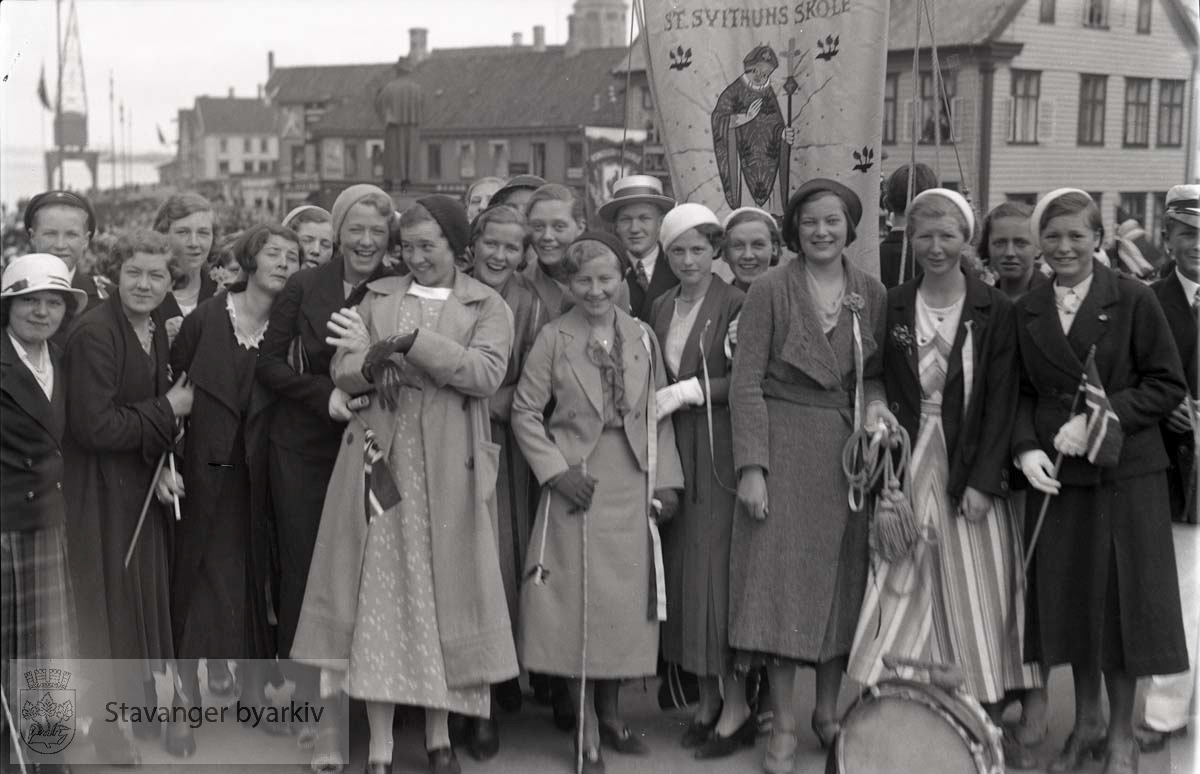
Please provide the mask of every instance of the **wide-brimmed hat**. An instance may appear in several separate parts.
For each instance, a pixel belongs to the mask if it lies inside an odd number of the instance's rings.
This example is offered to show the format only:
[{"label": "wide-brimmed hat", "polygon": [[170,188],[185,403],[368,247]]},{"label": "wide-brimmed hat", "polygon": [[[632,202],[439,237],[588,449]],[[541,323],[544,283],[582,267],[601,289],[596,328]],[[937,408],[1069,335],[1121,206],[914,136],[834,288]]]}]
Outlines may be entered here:
[{"label": "wide-brimmed hat", "polygon": [[1164,214],[1166,218],[1176,220],[1195,228],[1200,228],[1200,185],[1194,184],[1180,184],[1172,187],[1166,194]]},{"label": "wide-brimmed hat", "polygon": [[87,302],[87,295],[85,291],[72,287],[69,268],[61,259],[53,255],[45,253],[32,253],[13,259],[0,276],[0,298],[6,299],[43,291],[55,291],[67,293],[74,301],[77,309],[83,308]]},{"label": "wide-brimmed hat", "polygon": [[650,204],[658,208],[665,214],[675,206],[675,200],[664,195],[662,183],[658,178],[648,175],[631,175],[618,179],[614,184],[612,198],[600,206],[598,214],[601,219],[610,223],[614,222],[620,209],[630,204],[641,203]]},{"label": "wide-brimmed hat", "polygon": [[[823,178],[814,178],[803,183],[791,196],[785,209],[782,231],[783,241],[791,250],[798,250],[799,236],[795,215],[799,208],[810,198],[822,192],[832,193],[841,199],[846,208],[854,228],[858,227],[863,211],[861,201],[855,192],[843,184],[831,179]],[[847,244],[853,241],[848,239]]]}]

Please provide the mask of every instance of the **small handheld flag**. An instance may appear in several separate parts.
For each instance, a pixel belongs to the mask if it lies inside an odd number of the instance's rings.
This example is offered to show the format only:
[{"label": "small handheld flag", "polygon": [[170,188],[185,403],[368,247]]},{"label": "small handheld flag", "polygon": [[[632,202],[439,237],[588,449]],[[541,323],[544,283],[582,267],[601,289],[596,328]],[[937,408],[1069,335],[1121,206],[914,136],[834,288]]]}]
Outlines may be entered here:
[{"label": "small handheld flag", "polygon": [[42,66],[37,89],[38,97],[45,110],[53,110],[48,94],[45,76],[44,65]]},{"label": "small handheld flag", "polygon": [[402,498],[382,450],[378,445],[372,431],[368,429],[365,433],[364,442],[364,484],[365,514],[368,523],[398,503]]},{"label": "small handheld flag", "polygon": [[1123,440],[1123,434],[1118,417],[1113,410],[1099,377],[1095,361],[1095,348],[1093,347],[1085,364],[1083,379],[1086,386],[1085,409],[1087,416],[1087,460],[1098,467],[1113,467],[1118,463]]}]

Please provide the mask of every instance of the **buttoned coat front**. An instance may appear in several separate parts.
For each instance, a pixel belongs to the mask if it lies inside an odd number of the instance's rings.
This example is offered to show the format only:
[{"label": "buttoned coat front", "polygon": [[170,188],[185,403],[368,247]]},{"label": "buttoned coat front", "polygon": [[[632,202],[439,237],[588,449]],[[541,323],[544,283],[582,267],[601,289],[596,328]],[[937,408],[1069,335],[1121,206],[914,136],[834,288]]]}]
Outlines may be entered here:
[{"label": "buttoned coat front", "polygon": [[[499,295],[479,282],[459,272],[434,329],[420,329],[407,355],[396,357],[408,382],[423,386],[421,417],[431,528],[436,612],[448,686],[459,687],[501,682],[516,675],[518,668],[499,565],[494,495],[499,448],[490,439],[488,400],[502,384],[512,346],[513,326],[511,310]],[[349,656],[356,622],[360,579],[367,534],[363,489],[364,431],[370,428],[386,460],[394,439],[396,418],[375,397],[346,428],[327,494],[291,658],[333,668]],[[414,278],[410,276],[383,278],[370,283],[366,297],[357,308],[375,342],[397,331],[401,302]],[[373,389],[361,373],[366,353],[338,351],[332,362],[333,383],[354,395]]]}]

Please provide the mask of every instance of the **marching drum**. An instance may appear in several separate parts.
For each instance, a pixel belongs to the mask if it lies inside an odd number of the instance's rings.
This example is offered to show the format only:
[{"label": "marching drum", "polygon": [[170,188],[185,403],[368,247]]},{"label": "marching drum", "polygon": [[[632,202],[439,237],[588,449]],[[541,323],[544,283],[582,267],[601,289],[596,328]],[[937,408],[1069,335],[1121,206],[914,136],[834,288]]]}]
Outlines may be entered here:
[{"label": "marching drum", "polygon": [[827,758],[826,774],[1004,774],[1005,769],[1001,742],[1001,731],[993,725],[978,702],[963,692],[911,680],[894,679],[881,682],[865,691],[848,710],[842,722],[842,729]]}]

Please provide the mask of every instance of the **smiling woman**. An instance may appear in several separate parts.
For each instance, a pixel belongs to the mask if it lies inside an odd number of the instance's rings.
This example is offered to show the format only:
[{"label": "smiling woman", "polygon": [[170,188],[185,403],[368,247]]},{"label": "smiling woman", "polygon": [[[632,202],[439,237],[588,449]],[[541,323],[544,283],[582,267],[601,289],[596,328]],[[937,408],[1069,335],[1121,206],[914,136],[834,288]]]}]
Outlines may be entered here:
[{"label": "smiling woman", "polygon": [[154,230],[167,236],[170,245],[172,258],[171,269],[174,281],[173,292],[164,301],[158,315],[159,320],[166,323],[170,338],[177,332],[179,322],[172,322],[191,313],[200,302],[213,296],[217,290],[216,284],[204,269],[215,240],[214,211],[210,201],[193,191],[171,195],[160,207],[154,219]]}]

